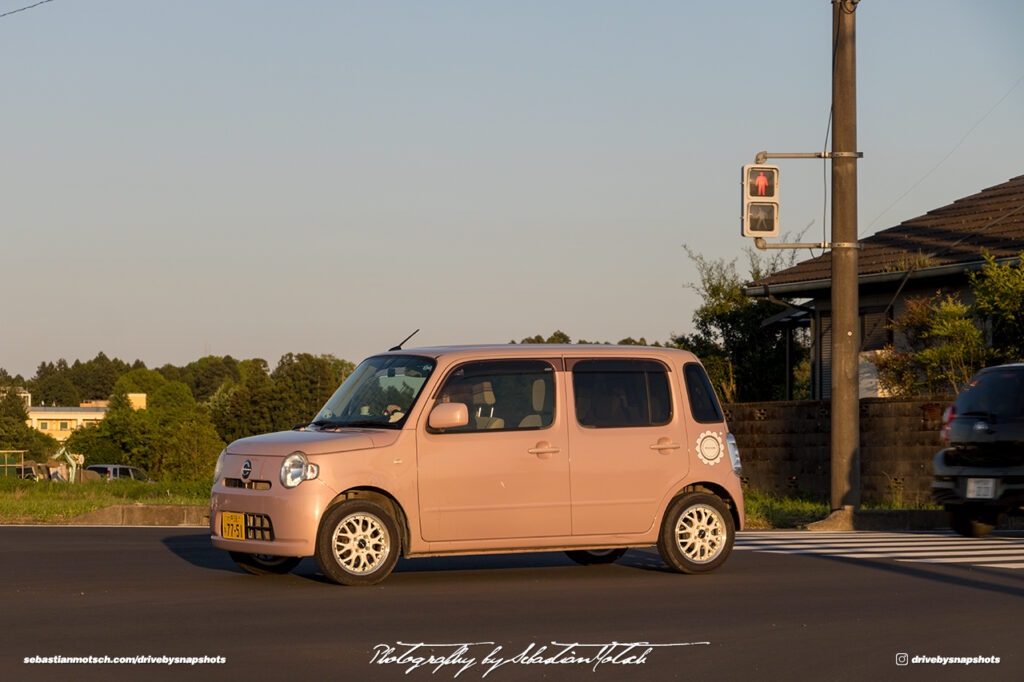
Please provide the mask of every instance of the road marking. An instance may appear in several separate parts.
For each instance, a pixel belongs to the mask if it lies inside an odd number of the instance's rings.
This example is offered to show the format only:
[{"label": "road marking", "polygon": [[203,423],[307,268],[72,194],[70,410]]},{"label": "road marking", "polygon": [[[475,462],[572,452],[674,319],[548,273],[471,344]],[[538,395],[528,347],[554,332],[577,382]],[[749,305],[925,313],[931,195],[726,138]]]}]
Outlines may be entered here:
[{"label": "road marking", "polygon": [[824,533],[801,531],[747,531],[737,534],[734,548],[765,553],[823,556],[851,559],[889,559],[907,563],[960,564],[980,567],[1024,570],[1024,537],[991,537],[984,539],[965,538],[950,532],[879,532],[845,531]]}]

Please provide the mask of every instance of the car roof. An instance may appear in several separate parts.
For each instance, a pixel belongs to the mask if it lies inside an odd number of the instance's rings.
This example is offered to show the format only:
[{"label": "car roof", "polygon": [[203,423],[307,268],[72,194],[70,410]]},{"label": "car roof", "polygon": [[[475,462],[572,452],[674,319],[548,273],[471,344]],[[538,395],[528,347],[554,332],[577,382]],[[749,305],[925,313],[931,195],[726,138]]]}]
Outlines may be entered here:
[{"label": "car roof", "polygon": [[381,353],[374,356],[391,355],[421,355],[444,360],[506,358],[511,356],[545,358],[557,357],[578,358],[597,358],[605,356],[624,357],[651,357],[674,358],[680,362],[698,361],[693,353],[679,349],[662,347],[629,345],[583,344],[502,344],[500,345],[474,345],[421,347]]}]

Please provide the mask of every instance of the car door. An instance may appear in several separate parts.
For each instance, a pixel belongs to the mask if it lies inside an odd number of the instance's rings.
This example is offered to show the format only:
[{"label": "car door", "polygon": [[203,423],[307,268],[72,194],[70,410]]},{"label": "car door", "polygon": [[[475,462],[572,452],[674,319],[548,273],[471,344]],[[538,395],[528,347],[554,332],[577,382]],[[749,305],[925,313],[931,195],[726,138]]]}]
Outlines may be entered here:
[{"label": "car door", "polygon": [[550,537],[570,534],[569,471],[565,418],[560,405],[563,394],[553,360],[479,360],[454,367],[433,397],[434,405],[446,402],[465,403],[469,411],[469,424],[439,431],[428,428],[426,417],[418,427],[418,481],[422,538],[428,541],[447,541]]},{"label": "car door", "polygon": [[668,367],[659,361],[633,358],[567,360],[571,375],[569,400],[573,417],[570,421],[572,525],[574,535],[621,533],[641,533],[648,530],[660,512],[659,506],[670,485],[685,476],[688,466],[684,423],[672,397],[680,395]]}]

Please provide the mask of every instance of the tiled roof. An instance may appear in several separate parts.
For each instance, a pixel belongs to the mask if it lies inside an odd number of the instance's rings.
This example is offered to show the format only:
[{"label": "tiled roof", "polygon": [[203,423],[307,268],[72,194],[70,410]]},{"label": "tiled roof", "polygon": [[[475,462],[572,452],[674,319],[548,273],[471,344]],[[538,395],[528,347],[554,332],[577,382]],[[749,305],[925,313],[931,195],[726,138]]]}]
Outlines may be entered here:
[{"label": "tiled roof", "polygon": [[[942,207],[860,240],[862,247],[858,255],[859,276],[904,271],[913,266],[920,270],[963,263],[980,262],[985,251],[998,259],[1014,257],[1024,251],[1024,174]],[[748,285],[759,287],[828,280],[831,275],[831,253],[826,253]]]}]

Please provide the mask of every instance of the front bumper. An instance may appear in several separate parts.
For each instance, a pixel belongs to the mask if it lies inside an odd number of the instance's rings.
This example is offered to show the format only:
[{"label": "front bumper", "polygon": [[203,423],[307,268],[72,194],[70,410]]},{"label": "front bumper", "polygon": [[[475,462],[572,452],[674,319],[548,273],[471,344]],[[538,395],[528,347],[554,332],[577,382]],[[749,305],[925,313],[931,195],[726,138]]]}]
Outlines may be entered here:
[{"label": "front bumper", "polygon": [[[319,480],[305,481],[294,489],[285,489],[278,485],[269,490],[250,490],[225,487],[221,482],[214,486],[211,494],[210,531],[212,544],[217,548],[244,553],[302,557],[314,555],[320,517],[336,493]],[[222,536],[222,521],[224,512],[237,512],[245,515],[245,540],[228,539]]]}]

